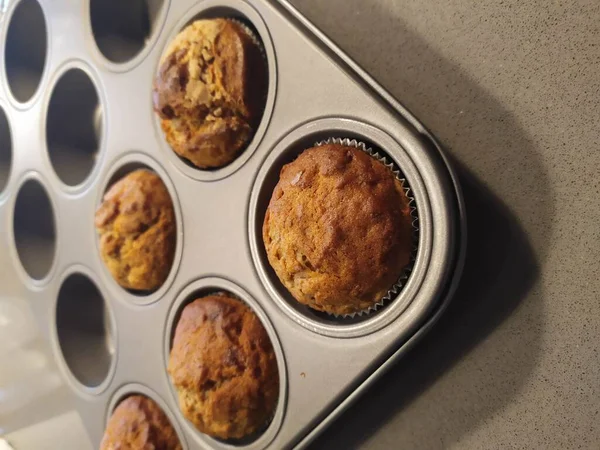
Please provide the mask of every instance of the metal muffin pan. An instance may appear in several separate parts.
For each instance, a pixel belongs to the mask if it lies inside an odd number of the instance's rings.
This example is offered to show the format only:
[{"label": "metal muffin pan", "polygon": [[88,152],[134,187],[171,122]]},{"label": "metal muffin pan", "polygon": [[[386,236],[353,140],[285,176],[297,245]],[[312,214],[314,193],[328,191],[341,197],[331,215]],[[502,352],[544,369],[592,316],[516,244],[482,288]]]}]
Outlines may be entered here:
[{"label": "metal muffin pan", "polygon": [[[435,322],[452,295],[462,268],[466,239],[463,204],[457,181],[434,139],[417,120],[284,0],[144,0],[123,2],[115,0],[22,0],[12,2],[0,20],[0,131],[0,240],[0,258],[11,260],[7,270],[0,272],[0,284],[12,295],[27,298],[43,335],[49,340],[64,378],[75,395],[77,406],[94,446],[99,445],[107,418],[120,398],[138,392],[156,399],[174,423],[185,448],[240,448],[244,449],[304,447],[416,341]],[[304,146],[327,137],[357,138],[383,150],[401,169],[410,184],[419,212],[419,244],[414,270],[399,297],[374,315],[356,321],[335,322],[296,307],[269,270],[262,247],[261,221],[278,169]],[[161,54],[172,37],[192,18],[224,14],[250,22],[264,43],[269,69],[269,92],[264,116],[251,146],[231,165],[215,171],[199,171],[188,166],[169,150],[152,109],[151,87]],[[229,290],[251,306],[264,323],[276,350],[281,380],[281,397],[274,419],[264,433],[251,442],[221,442],[201,434],[182,418],[166,369],[171,335],[180,306],[194,291]],[[120,175],[141,165],[153,169],[165,182],[176,206],[178,250],[168,281],[154,293],[127,292],[113,281],[99,257],[93,214],[108,186]],[[46,26],[28,27],[27,16],[42,13]],[[79,125],[72,128],[53,111],[65,111]],[[104,23],[112,8],[116,23]],[[27,33],[12,32],[10,26],[27,28]],[[131,30],[118,26],[126,20],[131,22]],[[35,50],[13,54],[15,48]],[[69,101],[78,92],[81,102]]]}]

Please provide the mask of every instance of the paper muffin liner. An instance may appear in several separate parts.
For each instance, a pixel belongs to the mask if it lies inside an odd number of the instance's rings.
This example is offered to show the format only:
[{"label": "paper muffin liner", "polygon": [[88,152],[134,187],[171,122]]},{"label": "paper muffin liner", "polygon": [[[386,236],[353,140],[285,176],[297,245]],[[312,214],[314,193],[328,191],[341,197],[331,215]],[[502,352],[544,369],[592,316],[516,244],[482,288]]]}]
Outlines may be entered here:
[{"label": "paper muffin liner", "polygon": [[418,212],[415,199],[412,193],[411,187],[398,166],[386,155],[377,150],[375,150],[364,142],[351,138],[331,138],[314,143],[316,147],[334,144],[357,148],[366,153],[380,162],[389,169],[401,184],[407,198],[412,220],[411,253],[409,258],[409,262],[403,269],[398,279],[381,299],[367,309],[352,313],[340,315],[327,312],[322,312],[325,314],[336,319],[349,320],[364,317],[377,312],[393,300],[401,291],[406,284],[413,269],[417,254],[419,237]]},{"label": "paper muffin liner", "polygon": [[234,18],[228,17],[224,17],[225,20],[235,23],[241,27],[244,31],[258,47],[261,54],[264,60],[266,65],[268,61],[264,45],[262,41],[255,31],[246,24],[242,20]]}]

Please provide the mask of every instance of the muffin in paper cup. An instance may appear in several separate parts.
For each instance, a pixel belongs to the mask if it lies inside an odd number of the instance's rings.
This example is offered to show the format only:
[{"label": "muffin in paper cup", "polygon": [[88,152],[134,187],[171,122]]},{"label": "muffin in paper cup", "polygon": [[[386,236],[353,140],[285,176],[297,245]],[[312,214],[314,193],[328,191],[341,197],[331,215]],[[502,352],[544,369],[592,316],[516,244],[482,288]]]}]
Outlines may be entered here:
[{"label": "muffin in paper cup", "polygon": [[297,159],[283,167],[266,213],[263,228],[263,239],[270,264],[281,282],[299,303],[336,319],[351,319],[372,314],[398,295],[405,284],[414,264],[418,231],[416,206],[408,184],[397,167],[383,154],[372,149],[364,143],[354,139],[331,138],[303,151]]}]

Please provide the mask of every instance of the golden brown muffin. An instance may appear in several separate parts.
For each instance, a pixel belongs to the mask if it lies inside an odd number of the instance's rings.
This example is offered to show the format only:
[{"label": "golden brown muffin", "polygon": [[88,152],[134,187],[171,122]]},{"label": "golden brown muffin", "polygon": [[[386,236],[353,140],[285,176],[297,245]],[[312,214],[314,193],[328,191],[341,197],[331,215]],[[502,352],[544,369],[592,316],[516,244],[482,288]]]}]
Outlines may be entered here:
[{"label": "golden brown muffin", "polygon": [[172,200],[166,187],[158,175],[147,170],[137,170],[130,173],[116,183],[109,189],[95,215],[95,224],[100,237],[100,251],[102,259],[116,281],[124,288],[136,290],[154,290],[160,287],[168,276],[173,262],[176,243],[176,230],[175,215]]},{"label": "golden brown muffin", "polygon": [[344,315],[367,310],[382,299],[398,279],[409,260],[411,251],[411,220],[409,202],[400,182],[389,169],[380,162],[357,148],[333,144],[307,149],[293,162],[284,166],[267,210],[263,226],[263,237],[269,261],[282,283],[299,302],[317,310],[336,315]]},{"label": "golden brown muffin", "polygon": [[252,435],[266,426],[273,415],[277,404],[279,391],[279,378],[276,357],[269,337],[261,322],[251,309],[241,301],[222,294],[217,294],[197,299],[184,308],[176,328],[168,368],[171,379],[178,393],[180,408],[186,418],[194,424],[199,431],[219,439],[238,439]]},{"label": "golden brown muffin", "polygon": [[109,420],[101,443],[100,450],[181,450],[182,446],[174,429],[166,415],[154,401],[147,397],[140,395],[132,395],[120,402]]},{"label": "golden brown muffin", "polygon": [[161,118],[161,125],[166,135],[167,141],[175,152],[199,168],[218,168],[230,163],[250,142],[261,118],[266,98],[267,80],[266,62],[257,39],[239,23],[225,19],[196,20],[175,37],[161,60],[158,73],[155,79],[153,97],[155,110]]}]

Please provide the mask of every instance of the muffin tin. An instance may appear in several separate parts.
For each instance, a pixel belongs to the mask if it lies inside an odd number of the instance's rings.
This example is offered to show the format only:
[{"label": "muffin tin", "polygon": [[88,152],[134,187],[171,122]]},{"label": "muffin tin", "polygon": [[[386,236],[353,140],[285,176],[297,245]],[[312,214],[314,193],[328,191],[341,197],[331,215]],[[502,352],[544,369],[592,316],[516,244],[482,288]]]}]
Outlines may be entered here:
[{"label": "muffin tin", "polygon": [[[184,448],[251,449],[304,447],[430,328],[451,298],[462,268],[466,238],[463,205],[457,181],[439,147],[427,130],[408,112],[285,0],[110,0],[16,0],[0,16],[0,259],[7,268],[0,273],[4,293],[27,298],[41,331],[49,341],[93,444],[98,447],[108,415],[121,398],[135,392],[150,396],[163,407],[180,435]],[[330,137],[358,139],[383,152],[402,170],[411,188],[419,212],[419,237],[414,268],[398,297],[376,313],[351,320],[336,320],[299,307],[276,279],[267,262],[261,238],[262,219],[280,167],[308,146]],[[251,25],[263,41],[269,68],[269,90],[264,116],[251,146],[230,165],[212,172],[190,168],[168,148],[152,109],[151,86],[160,57],[170,39],[191,19],[218,16],[236,17]],[[264,433],[249,442],[222,442],[201,434],[182,418],[166,370],[171,334],[180,305],[191,294],[226,289],[246,301],[264,323],[276,349],[280,375],[281,395],[274,419]],[[158,291],[148,294],[125,291],[110,277],[99,256],[93,214],[108,186],[120,175],[142,166],[157,171],[167,186],[175,204],[178,231],[176,256],[169,278]]]}]

